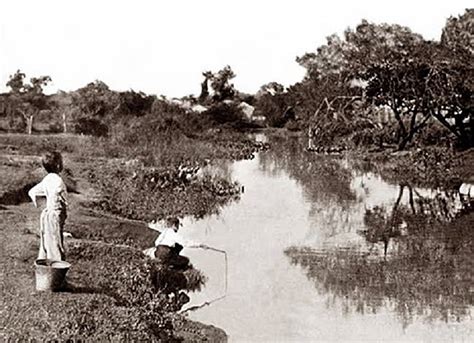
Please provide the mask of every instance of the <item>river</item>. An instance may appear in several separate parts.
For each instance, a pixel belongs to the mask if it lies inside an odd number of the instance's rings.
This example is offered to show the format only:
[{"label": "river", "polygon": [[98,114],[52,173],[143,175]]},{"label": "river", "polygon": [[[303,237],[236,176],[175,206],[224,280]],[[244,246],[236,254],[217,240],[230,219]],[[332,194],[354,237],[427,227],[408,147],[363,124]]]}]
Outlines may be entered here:
[{"label": "river", "polygon": [[210,304],[189,313],[191,319],[218,326],[227,332],[230,341],[382,341],[473,341],[472,300],[472,234],[466,234],[465,223],[472,223],[472,213],[466,212],[457,196],[437,191],[388,183],[374,172],[355,168],[343,158],[319,156],[304,151],[296,140],[290,142],[277,140],[270,150],[256,154],[255,158],[217,166],[214,170],[239,182],[244,188],[239,200],[221,209],[220,213],[198,220],[187,218],[181,234],[227,252],[227,267],[222,253],[209,250],[185,249],[182,254],[189,256],[195,267],[202,270],[209,279],[201,292],[191,293],[190,307],[218,299]]}]

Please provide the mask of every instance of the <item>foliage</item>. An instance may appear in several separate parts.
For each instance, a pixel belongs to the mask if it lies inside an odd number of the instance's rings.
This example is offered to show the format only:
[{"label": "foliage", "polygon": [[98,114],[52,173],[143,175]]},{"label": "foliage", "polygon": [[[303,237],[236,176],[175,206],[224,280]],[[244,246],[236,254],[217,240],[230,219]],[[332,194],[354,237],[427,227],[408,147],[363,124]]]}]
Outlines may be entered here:
[{"label": "foliage", "polygon": [[90,135],[98,137],[104,137],[108,135],[108,126],[98,119],[92,118],[83,117],[77,119],[74,124],[74,132],[79,134]]},{"label": "foliage", "polygon": [[460,65],[443,57],[444,53],[438,45],[427,43],[413,48],[411,55],[403,57],[389,63],[380,63],[369,67],[364,77],[370,80],[367,91],[367,95],[373,98],[376,104],[390,106],[399,124],[399,133],[401,137],[399,148],[403,149],[413,138],[418,131],[425,126],[429,118],[433,117],[438,120],[457,136],[462,144],[469,146],[472,139],[469,127],[464,126],[467,119],[469,125],[472,112],[473,96],[469,79],[474,75],[473,66]]},{"label": "foliage", "polygon": [[204,76],[204,80],[201,85],[201,92],[198,100],[199,100],[200,103],[205,103],[209,96],[209,87],[208,82],[213,76],[212,72],[208,71],[207,71],[202,74]]},{"label": "foliage", "polygon": [[257,98],[256,103],[256,115],[265,116],[267,125],[271,127],[283,127],[285,123],[284,117],[285,111],[288,107],[288,96],[283,93],[279,93],[273,94],[270,92],[263,94]]},{"label": "foliage", "polygon": [[218,124],[235,123],[243,121],[243,114],[242,112],[235,103],[229,103],[222,102],[211,105],[205,113],[211,120]]},{"label": "foliage", "polygon": [[9,99],[15,109],[16,114],[20,114],[21,123],[30,135],[32,132],[34,118],[43,110],[47,109],[49,106],[47,99],[43,92],[43,88],[52,80],[49,76],[33,77],[30,79],[30,83],[25,83],[23,79],[27,76],[19,70],[15,74],[10,76],[9,80],[6,85],[6,86],[11,88]]},{"label": "foliage", "polygon": [[284,93],[285,89],[283,85],[276,82],[270,82],[266,84],[262,85],[256,95],[257,98],[261,97],[267,94],[272,95],[280,94]]},{"label": "foliage", "polygon": [[297,63],[306,69],[306,79],[313,79],[330,75],[339,74],[343,73],[347,67],[347,61],[344,55],[344,50],[347,49],[347,44],[335,34],[334,34],[326,38],[328,43],[317,48],[316,53],[307,53],[300,57],[296,58]]},{"label": "foliage", "polygon": [[351,69],[350,74],[357,75],[365,72],[367,68],[374,64],[394,62],[400,58],[409,56],[414,46],[423,43],[423,36],[412,32],[408,27],[404,27],[396,24],[374,24],[362,19],[362,23],[358,25],[355,30],[348,29],[345,33],[345,48],[343,54],[347,64],[347,67]]},{"label": "foliage", "polygon": [[114,109],[116,113],[123,115],[130,115],[141,116],[151,112],[154,103],[156,98],[155,96],[147,95],[142,92],[136,92],[132,90],[128,91],[119,93],[119,103],[116,109]]},{"label": "foliage", "polygon": [[[334,119],[335,114],[358,119],[364,112],[355,112],[346,106],[356,96],[363,100],[367,106],[385,106],[390,108],[393,113],[397,127],[391,137],[395,136],[399,149],[403,149],[428,125],[431,118],[435,118],[453,134],[461,147],[469,147],[473,145],[473,95],[472,38],[472,9],[458,18],[449,18],[439,43],[426,41],[418,34],[412,32],[409,28],[398,25],[374,24],[364,20],[353,30],[347,29],[342,40],[336,35],[328,37],[327,43],[315,51],[297,58],[297,62],[307,70],[305,80],[289,88],[289,103],[296,104],[297,112],[310,128],[330,126],[329,122]],[[365,135],[361,132],[353,136]],[[340,113],[342,107],[345,111]]]},{"label": "foliage", "polygon": [[135,167],[131,169],[123,169],[108,168],[107,171],[101,169],[90,172],[90,178],[103,195],[99,201],[92,203],[93,207],[103,211],[119,215],[126,218],[145,220],[153,220],[157,218],[163,218],[169,215],[192,215],[200,217],[217,211],[219,207],[231,200],[233,196],[237,196],[239,191],[237,185],[225,180],[208,176],[201,178],[193,179],[177,170],[159,170],[152,168],[141,168]]},{"label": "foliage", "polygon": [[457,18],[453,17],[448,18],[448,19],[442,33],[441,40],[441,44],[449,49],[455,57],[462,56],[466,58],[466,62],[472,62],[472,57],[474,54],[474,47],[473,43],[474,39],[474,9],[466,9],[465,13],[461,15]]},{"label": "foliage", "polygon": [[234,86],[230,81],[231,79],[235,78],[235,74],[229,65],[227,65],[222,69],[215,73],[208,71],[204,72],[203,75],[205,79],[202,85],[202,88],[200,98],[201,103],[205,102],[209,94],[208,87],[208,81],[213,91],[211,98],[214,102],[218,102],[232,99],[236,93]]},{"label": "foliage", "polygon": [[[413,33],[407,28],[396,25],[390,25],[386,24],[376,25],[363,20],[354,31],[349,29],[345,31],[344,40],[335,35],[328,37],[328,43],[317,49],[316,53],[307,54],[296,60],[307,69],[306,80],[292,89],[300,101],[300,105],[303,109],[303,117],[309,119],[309,126],[328,126],[335,116],[344,116],[358,119],[362,112],[353,112],[348,106],[355,97],[361,95],[357,88],[364,87],[364,81],[370,81],[369,86],[373,90],[377,79],[374,73],[368,73],[374,70],[371,66],[383,64],[389,68],[401,58],[409,56],[413,46],[423,41],[422,37]],[[398,112],[396,116],[400,125],[405,145],[413,137],[405,130],[405,125]],[[398,91],[412,88],[403,81],[399,82],[400,86],[393,90],[392,94],[400,95]],[[372,102],[375,94],[372,90],[372,94],[368,92],[367,105]],[[392,81],[394,74],[386,75],[387,82]],[[392,105],[392,103],[379,101],[374,105],[387,104]],[[412,75],[410,70],[406,70],[406,75]],[[400,111],[399,107],[393,105],[396,111]],[[400,65],[404,65],[405,61],[399,61]],[[353,87],[352,84],[361,84],[357,87]],[[326,118],[320,118],[325,113]],[[415,111],[414,117],[419,113]]]},{"label": "foliage", "polygon": [[108,86],[102,81],[97,80],[75,91],[72,95],[72,105],[78,110],[77,117],[101,118],[108,114],[113,112],[114,108],[119,104],[118,94],[110,90]]}]

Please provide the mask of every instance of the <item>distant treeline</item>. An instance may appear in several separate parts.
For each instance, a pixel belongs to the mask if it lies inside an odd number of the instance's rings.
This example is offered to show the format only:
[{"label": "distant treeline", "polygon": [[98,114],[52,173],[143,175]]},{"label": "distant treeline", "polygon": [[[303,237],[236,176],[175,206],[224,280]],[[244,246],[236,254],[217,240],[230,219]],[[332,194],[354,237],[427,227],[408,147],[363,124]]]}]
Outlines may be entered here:
[{"label": "distant treeline", "polygon": [[123,92],[113,91],[102,81],[95,81],[73,92],[60,92],[49,96],[43,95],[43,88],[51,79],[47,76],[32,78],[26,83],[24,74],[19,71],[11,77],[7,85],[11,91],[0,95],[0,128],[7,131],[44,131],[57,132],[70,131],[101,136],[106,136],[119,118],[135,118],[153,114],[159,116],[165,112],[174,113],[176,119],[181,121],[185,113],[199,113],[209,125],[257,126],[284,127],[307,132],[315,146],[369,147],[374,146],[382,148],[388,146],[403,149],[412,144],[433,145],[441,144],[463,148],[474,146],[473,95],[474,81],[474,9],[468,9],[461,16],[448,18],[439,41],[430,41],[400,25],[376,24],[363,20],[355,29],[347,29],[341,38],[336,35],[328,36],[326,44],[295,59],[307,71],[303,80],[287,88],[276,82],[267,83],[255,94],[242,94],[230,82],[236,75],[229,66],[215,73],[206,70],[199,97],[189,96],[172,100],[131,90]]}]

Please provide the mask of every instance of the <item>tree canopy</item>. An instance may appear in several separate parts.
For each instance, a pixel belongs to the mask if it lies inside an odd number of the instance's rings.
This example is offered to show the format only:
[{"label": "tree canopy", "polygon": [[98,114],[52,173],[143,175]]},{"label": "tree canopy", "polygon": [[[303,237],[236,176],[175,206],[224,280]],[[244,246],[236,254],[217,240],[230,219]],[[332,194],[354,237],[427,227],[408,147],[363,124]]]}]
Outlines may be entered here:
[{"label": "tree canopy", "polygon": [[[451,132],[461,147],[473,147],[473,70],[472,63],[474,51],[474,10],[468,9],[465,13],[457,18],[452,17],[448,19],[439,42],[426,40],[420,35],[403,26],[392,24],[375,24],[364,20],[354,29],[347,29],[342,38],[337,35],[332,35],[327,38],[327,43],[315,50],[297,58],[297,62],[306,69],[306,76],[302,81],[291,87],[289,92],[290,102],[299,104],[299,112],[310,126],[321,120],[321,115],[326,115],[328,120],[334,119],[341,108],[352,113],[346,114],[355,118],[368,114],[357,108],[355,113],[349,104],[358,96],[376,112],[378,107],[390,108],[397,126],[395,134],[399,149],[404,149],[424,127],[435,120]],[[327,108],[322,113],[319,108]],[[338,102],[343,104],[333,107]]]},{"label": "tree canopy", "polygon": [[10,88],[10,101],[14,104],[15,114],[20,114],[21,125],[26,128],[27,132],[31,135],[33,127],[33,121],[36,115],[42,110],[47,109],[50,105],[47,100],[47,98],[43,92],[43,88],[52,80],[49,76],[31,77],[29,83],[24,82],[26,75],[19,70],[17,72],[10,76],[9,80],[5,85]]}]

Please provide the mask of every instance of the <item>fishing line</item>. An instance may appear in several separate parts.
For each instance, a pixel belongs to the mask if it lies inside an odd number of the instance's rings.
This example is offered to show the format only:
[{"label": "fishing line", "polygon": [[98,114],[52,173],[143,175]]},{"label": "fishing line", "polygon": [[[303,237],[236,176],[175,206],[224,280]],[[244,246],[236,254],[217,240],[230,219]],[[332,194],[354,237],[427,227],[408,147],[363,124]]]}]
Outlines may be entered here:
[{"label": "fishing line", "polygon": [[187,312],[194,311],[203,307],[211,305],[213,303],[223,299],[227,296],[228,282],[228,261],[227,252],[223,250],[206,246],[207,247],[203,247],[203,249],[208,250],[210,250],[221,253],[224,255],[225,263],[225,277],[224,290],[224,294],[216,298],[209,301],[204,302],[201,304],[189,307],[189,308],[179,311],[178,313],[182,314]]}]

